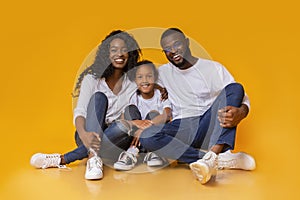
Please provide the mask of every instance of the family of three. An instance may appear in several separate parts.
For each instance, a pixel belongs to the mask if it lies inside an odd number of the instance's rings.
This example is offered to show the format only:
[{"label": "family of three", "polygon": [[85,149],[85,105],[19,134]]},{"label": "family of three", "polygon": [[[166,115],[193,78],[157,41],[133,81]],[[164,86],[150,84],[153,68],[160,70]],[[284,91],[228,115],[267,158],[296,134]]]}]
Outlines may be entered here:
[{"label": "family of three", "polygon": [[140,61],[141,51],[137,42],[131,35],[124,31],[117,30],[110,33],[98,47],[94,63],[82,72],[77,82],[75,90],[78,94],[78,100],[74,111],[75,137],[77,148],[65,154],[50,154],[36,153],[30,158],[31,165],[37,168],[59,167],[84,158],[88,158],[86,166],[85,178],[89,180],[99,179],[103,178],[103,160],[112,161],[112,166],[117,170],[130,170],[135,167],[139,151],[145,153],[144,161],[150,166],[160,166],[168,163],[168,160],[176,160],[181,163],[187,163],[195,176],[202,184],[207,183],[221,169],[234,169],[251,170],[255,169],[255,161],[253,157],[243,152],[233,153],[237,126],[247,115],[249,111],[249,99],[245,93],[242,85],[236,82],[231,74],[218,62],[195,57],[191,53],[189,40],[179,28],[169,28],[162,33],[160,43],[164,53],[169,62],[156,69],[155,65],[150,61],[146,60]]}]

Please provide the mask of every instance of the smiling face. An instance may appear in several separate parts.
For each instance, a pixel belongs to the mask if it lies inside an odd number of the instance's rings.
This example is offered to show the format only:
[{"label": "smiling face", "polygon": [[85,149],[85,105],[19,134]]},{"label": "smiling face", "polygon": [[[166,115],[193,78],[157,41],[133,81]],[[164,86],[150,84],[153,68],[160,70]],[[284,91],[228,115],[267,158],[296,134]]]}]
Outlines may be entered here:
[{"label": "smiling face", "polygon": [[152,97],[153,97],[154,93],[155,73],[154,75],[153,67],[151,65],[147,64],[144,64],[139,66],[136,72],[136,76],[135,81],[141,94],[143,98],[148,99]]},{"label": "smiling face", "polygon": [[172,64],[181,69],[185,69],[189,67],[190,65],[191,64],[187,61],[192,57],[189,47],[189,40],[182,35],[182,34],[178,32],[175,32],[171,34],[162,38],[161,41],[161,45],[165,54],[167,58]]},{"label": "smiling face", "polygon": [[112,64],[114,68],[118,69],[122,69],[126,66],[128,59],[128,51],[127,46],[123,40],[119,38],[115,38],[117,39],[112,40],[110,44],[109,51],[109,57]]}]

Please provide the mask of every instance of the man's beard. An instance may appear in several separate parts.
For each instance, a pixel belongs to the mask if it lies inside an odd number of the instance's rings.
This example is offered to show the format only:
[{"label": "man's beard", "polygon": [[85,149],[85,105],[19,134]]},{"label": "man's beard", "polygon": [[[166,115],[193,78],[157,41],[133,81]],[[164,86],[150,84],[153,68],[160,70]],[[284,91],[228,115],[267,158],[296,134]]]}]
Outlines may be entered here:
[{"label": "man's beard", "polygon": [[172,60],[169,59],[170,62],[175,66],[180,69],[185,69],[185,64],[186,64],[190,63],[184,58],[183,57],[182,62],[178,63],[176,63]]}]

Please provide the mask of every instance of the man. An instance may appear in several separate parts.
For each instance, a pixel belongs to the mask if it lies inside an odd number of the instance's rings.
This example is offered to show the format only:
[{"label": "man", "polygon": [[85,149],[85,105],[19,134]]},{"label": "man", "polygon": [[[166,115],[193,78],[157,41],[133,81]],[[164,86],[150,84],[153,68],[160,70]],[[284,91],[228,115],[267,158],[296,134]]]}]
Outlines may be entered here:
[{"label": "man", "polygon": [[[235,82],[231,74],[219,63],[212,61],[194,57],[191,53],[189,46],[189,40],[179,28],[169,28],[162,34],[160,43],[169,62],[159,68],[159,84],[167,88],[169,95],[169,99],[173,106],[173,119],[170,123],[160,126],[153,126],[143,131],[140,137],[141,145],[148,150],[156,153],[162,157],[177,160],[181,162],[188,163],[192,171],[200,182],[203,184],[207,183],[216,173],[217,168],[237,168],[247,170],[253,170],[255,167],[255,161],[251,156],[244,153],[230,153],[234,147],[236,128],[240,121],[247,116],[249,109],[249,101],[247,95],[244,95],[244,91],[243,86]],[[203,151],[199,149],[209,150],[207,152]]]}]

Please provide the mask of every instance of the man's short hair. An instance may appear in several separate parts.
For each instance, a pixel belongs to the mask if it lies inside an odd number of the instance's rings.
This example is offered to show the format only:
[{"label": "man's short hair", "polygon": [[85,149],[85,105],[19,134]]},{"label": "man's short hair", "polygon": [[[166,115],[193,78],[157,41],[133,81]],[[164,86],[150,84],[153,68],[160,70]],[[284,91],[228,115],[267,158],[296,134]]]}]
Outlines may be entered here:
[{"label": "man's short hair", "polygon": [[184,33],[178,28],[169,28],[163,32],[161,36],[161,40],[166,37],[174,33],[179,33],[185,38],[186,37]]}]

